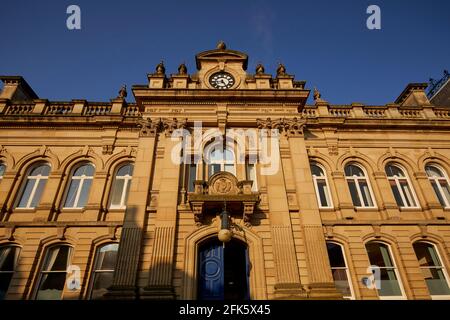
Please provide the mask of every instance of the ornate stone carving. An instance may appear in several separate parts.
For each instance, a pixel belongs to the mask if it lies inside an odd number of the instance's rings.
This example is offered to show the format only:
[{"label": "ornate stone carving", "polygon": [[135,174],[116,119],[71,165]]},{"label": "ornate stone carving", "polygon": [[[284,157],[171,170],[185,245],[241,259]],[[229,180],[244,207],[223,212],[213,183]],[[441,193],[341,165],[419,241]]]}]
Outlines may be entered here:
[{"label": "ornate stone carving", "polygon": [[103,145],[102,150],[102,154],[109,155],[111,155],[113,153],[114,147],[113,145]]},{"label": "ornate stone carving", "polygon": [[140,137],[152,137],[156,135],[158,130],[159,129],[161,125],[161,121],[153,121],[149,118],[148,117],[147,119],[140,121],[138,125],[141,129],[139,133]]},{"label": "ornate stone carving", "polygon": [[299,118],[295,117],[290,119],[279,118],[281,119],[272,120],[270,117],[265,120],[261,119],[257,119],[257,127],[260,129],[277,129],[281,132],[283,132],[288,135],[303,135],[303,130],[306,120],[303,116]]},{"label": "ornate stone carving", "polygon": [[277,76],[285,76],[286,74],[286,70],[285,66],[281,63],[279,63],[279,65],[276,71],[277,72]]},{"label": "ornate stone carving", "polygon": [[178,75],[186,75],[187,73],[187,68],[185,64],[183,62],[178,68]]},{"label": "ornate stone carving", "polygon": [[261,75],[259,74],[264,74],[265,70],[264,66],[260,63],[256,66],[256,74]]},{"label": "ornate stone carving", "polygon": [[232,194],[238,194],[239,192],[237,180],[233,175],[227,172],[219,172],[211,177],[209,184],[209,189],[208,193],[212,195],[217,194],[217,195]]},{"label": "ornate stone carving", "polygon": [[164,62],[162,61],[156,66],[155,71],[156,69],[156,74],[159,75],[164,75],[165,73],[165,69]]},{"label": "ornate stone carving", "polygon": [[123,85],[119,91],[118,94],[118,98],[125,99],[127,96],[127,92],[126,85]]},{"label": "ornate stone carving", "polygon": [[187,128],[187,119],[185,119],[182,121],[178,121],[177,117],[172,119],[163,119],[162,122],[162,126],[166,133],[166,136],[168,136],[172,134],[175,130],[179,129],[183,129]]}]

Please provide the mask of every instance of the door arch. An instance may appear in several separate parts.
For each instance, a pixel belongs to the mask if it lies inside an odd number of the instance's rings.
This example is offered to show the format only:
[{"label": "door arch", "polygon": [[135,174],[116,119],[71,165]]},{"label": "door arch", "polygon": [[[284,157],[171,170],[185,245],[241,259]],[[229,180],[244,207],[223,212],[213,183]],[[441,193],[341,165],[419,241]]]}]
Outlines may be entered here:
[{"label": "door arch", "polygon": [[216,238],[212,238],[206,240],[199,245],[198,256],[197,281],[197,298],[200,300],[248,300],[250,296],[249,291],[249,267],[248,248],[245,243],[237,239],[233,239],[224,245]]}]

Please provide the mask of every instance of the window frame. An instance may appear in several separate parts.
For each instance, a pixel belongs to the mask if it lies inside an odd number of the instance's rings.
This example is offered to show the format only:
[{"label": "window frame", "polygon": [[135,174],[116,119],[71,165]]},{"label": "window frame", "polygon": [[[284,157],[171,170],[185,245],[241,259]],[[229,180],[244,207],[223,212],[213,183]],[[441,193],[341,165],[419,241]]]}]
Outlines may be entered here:
[{"label": "window frame", "polygon": [[392,262],[393,266],[391,267],[378,267],[381,269],[393,269],[395,275],[397,279],[401,294],[402,295],[396,296],[380,296],[378,288],[376,291],[377,295],[380,300],[407,300],[407,296],[405,291],[399,270],[394,253],[390,244],[386,242],[375,240],[371,240],[366,242],[365,242],[364,246],[366,251],[366,254],[368,258],[370,265],[370,258],[367,249],[366,245],[370,243],[376,243],[384,245],[388,248],[389,256]]},{"label": "window frame", "polygon": [[[109,197],[109,209],[126,209],[127,205],[127,201],[130,189],[129,185],[132,180],[134,171],[134,167],[133,163],[129,162],[125,162],[118,165],[115,169],[114,174],[111,185]],[[120,200],[120,204],[113,205],[112,200],[115,184],[118,178],[118,171],[122,168],[128,165],[132,167],[131,171],[133,171],[131,175],[127,174],[123,176],[119,176],[119,180],[124,180],[124,183],[122,189]],[[95,170],[94,173],[95,176]]]},{"label": "window frame", "polygon": [[[447,284],[450,289],[450,280],[444,260],[443,260],[438,247],[435,243],[429,241],[417,240],[412,243],[414,252],[418,261],[417,256],[417,255],[414,249],[414,244],[417,243],[424,243],[428,244],[432,246],[440,262],[441,263],[440,268],[442,271],[444,275]],[[446,295],[432,295],[430,292],[430,296],[432,300],[450,300],[450,294]],[[422,273],[422,269],[432,269],[429,267],[421,267],[419,263],[419,267]],[[431,267],[437,269],[440,267]],[[425,277],[424,280],[426,282]],[[427,288],[428,290],[428,286],[427,284]]]},{"label": "window frame", "polygon": [[[68,243],[56,243],[50,245],[46,247],[41,256],[40,267],[39,265],[38,273],[35,284],[33,295],[33,300],[38,300],[37,298],[39,293],[44,273],[46,274],[57,273],[65,273],[66,275],[63,288],[61,294],[61,296],[59,300],[63,300],[65,291],[66,290],[67,282],[68,266],[70,266],[73,259],[74,253],[74,246]],[[69,247],[69,253],[66,265],[67,266],[65,271],[44,271],[43,269],[48,255],[50,251],[57,247]]]},{"label": "window frame", "polygon": [[[356,187],[357,192],[361,205],[357,207],[353,202],[353,197],[352,199],[352,203],[355,208],[360,209],[377,209],[377,203],[373,191],[371,182],[369,178],[368,173],[364,166],[356,162],[349,162],[344,165],[344,175],[348,190],[351,197],[351,192],[348,181],[350,180],[354,182]],[[362,196],[362,192],[359,185],[359,180],[364,180],[367,184],[369,191],[370,196],[373,204],[372,206],[365,206],[364,201]],[[350,165],[355,166],[362,170],[364,177],[359,177],[355,175],[351,176],[347,176],[345,172],[346,167]]]},{"label": "window frame", "polygon": [[[87,299],[92,300],[92,296],[94,287],[94,283],[96,278],[96,273],[108,272],[112,272],[114,277],[114,273],[116,269],[110,270],[112,269],[104,270],[97,270],[96,267],[98,261],[99,251],[104,247],[108,245],[116,244],[118,246],[117,249],[117,256],[118,254],[119,246],[120,246],[119,242],[104,242],[104,243],[97,244],[95,248],[95,252],[94,259],[92,259],[92,265],[90,275],[88,290],[87,295],[86,294]],[[117,258],[116,260],[116,265],[117,263]]]},{"label": "window frame", "polygon": [[[216,164],[221,166],[218,172],[214,173],[215,174],[219,172],[227,172],[236,176],[237,172],[237,167],[236,154],[232,145],[226,144],[225,146],[219,145],[218,147],[215,145],[209,145],[204,148],[204,151],[207,147],[207,156],[206,158],[208,162],[205,161],[206,166],[207,170],[206,175],[209,179],[213,174],[210,173],[210,169],[212,165]],[[211,156],[212,153],[217,150],[221,151],[223,155],[223,158],[219,160],[213,160]],[[232,152],[233,160],[226,160],[225,157],[226,151]],[[225,165],[233,165],[233,172],[225,171]]]},{"label": "window frame", "polygon": [[2,181],[4,176],[6,172],[7,167],[5,163],[1,161],[0,162],[0,167],[3,167],[3,172],[0,176],[0,182]]},{"label": "window frame", "polygon": [[[39,205],[41,200],[51,173],[52,168],[50,163],[46,162],[37,162],[29,166],[30,167],[24,172],[26,173],[21,183],[20,187],[18,191],[17,196],[15,203],[14,208],[18,210],[32,210],[36,209]],[[24,195],[24,192],[29,181],[30,180],[34,180],[34,184],[26,205],[25,207],[18,207]],[[41,194],[39,201],[35,207],[31,206],[35,196],[36,191],[42,179],[46,181]],[[42,166],[49,166],[49,173],[47,176],[43,176],[40,174],[36,176],[30,176],[31,172],[36,169]]]},{"label": "window frame", "polygon": [[[396,202],[397,206],[402,209],[419,209],[421,208],[416,194],[415,189],[409,177],[408,171],[401,165],[395,162],[388,162],[385,166],[385,171],[389,184],[394,181],[399,194],[402,200],[404,205],[402,206]],[[407,206],[406,196],[404,193],[403,188],[401,188],[401,184],[400,180],[406,180],[406,181],[411,192],[412,197],[415,204],[415,206]],[[387,169],[388,166],[396,167],[402,171],[405,177],[400,177],[396,175],[392,176],[388,176]],[[392,185],[391,187],[391,193],[392,191]],[[395,194],[394,198],[395,200]]]},{"label": "window frame", "polygon": [[[22,247],[19,245],[15,243],[2,243],[4,244],[0,244],[0,249],[11,247],[15,248],[19,251],[15,254],[17,255],[15,258],[13,269],[12,271],[4,271],[0,270],[0,274],[11,274],[11,278],[7,288],[5,292],[5,297],[8,292],[11,285],[11,282],[13,278],[19,264],[20,254],[21,256]],[[0,300],[1,302],[1,298]]]},{"label": "window frame", "polygon": [[[443,192],[442,187],[439,182],[439,180],[445,180],[448,186],[450,187],[450,180],[445,169],[441,166],[435,163],[431,162],[430,163],[426,163],[424,167],[425,168],[425,172],[430,183],[434,191],[435,191],[435,190],[432,185],[433,180],[436,184],[439,190],[442,199],[444,200],[445,206],[442,207],[445,209],[450,209],[450,199],[447,199]],[[437,169],[442,173],[443,177],[438,178],[429,176],[426,169],[428,166],[433,167]],[[438,195],[436,195],[436,191],[435,194],[436,198],[437,197],[440,203]]]},{"label": "window frame", "polygon": [[[89,195],[85,206],[81,207],[78,206],[79,199],[81,192],[82,188],[81,188],[86,180],[92,180],[93,182],[96,173],[96,169],[95,165],[91,162],[83,162],[76,165],[71,169],[69,178],[67,182],[61,207],[64,210],[83,210],[88,203],[89,197]],[[84,175],[80,176],[79,177],[78,175],[76,180],[80,180],[84,183],[82,184],[80,183],[77,188],[77,191],[76,196],[74,200],[74,205],[77,204],[77,206],[69,207],[65,206],[69,192],[70,187],[73,180],[75,171],[85,165],[90,165],[93,167],[94,171],[92,176],[90,177]],[[84,179],[78,178],[80,177],[85,177]],[[92,185],[89,187],[92,188]]]},{"label": "window frame", "polygon": [[[251,192],[258,192],[259,188],[258,187],[258,179],[257,162],[251,163],[249,157],[247,157],[245,163],[245,174],[246,180],[251,181],[253,181],[251,190],[253,191]],[[249,169],[251,165],[253,168],[254,174],[254,178],[253,180],[250,176],[250,172]]]},{"label": "window frame", "polygon": [[[333,201],[331,193],[331,190],[328,179],[327,172],[323,166],[317,162],[312,162],[310,165],[311,174],[313,181],[317,202],[320,210],[321,209],[333,209],[334,207]],[[329,202],[330,202],[328,206],[323,206],[320,199],[318,184],[318,179],[322,179],[325,180],[325,183],[328,194]],[[319,177],[313,174],[311,168],[314,164],[316,166],[320,169],[321,169],[324,175],[323,177]]]},{"label": "window frame", "polygon": [[[350,293],[351,291],[351,296],[344,296],[343,295],[344,299],[355,300],[356,298],[355,292],[349,266],[344,245],[340,243],[335,241],[331,241],[327,240],[326,244],[330,243],[336,245],[340,248],[344,261],[345,265],[345,268],[341,267],[332,267],[331,264],[331,260],[330,263],[330,268],[332,273],[334,268],[335,269],[339,269],[340,270],[345,269],[348,283],[349,283]],[[328,252],[328,247],[327,249],[327,254]]]}]

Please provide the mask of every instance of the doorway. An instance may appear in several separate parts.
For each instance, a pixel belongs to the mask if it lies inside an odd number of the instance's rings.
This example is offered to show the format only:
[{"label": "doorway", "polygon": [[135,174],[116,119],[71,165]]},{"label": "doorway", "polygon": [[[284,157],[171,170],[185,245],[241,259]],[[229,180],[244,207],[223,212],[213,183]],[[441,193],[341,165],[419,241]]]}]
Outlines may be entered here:
[{"label": "doorway", "polygon": [[248,279],[249,273],[248,246],[243,242],[234,238],[224,246],[218,239],[210,239],[203,243],[199,246],[198,261],[198,282],[197,286],[198,290],[198,299],[203,300],[249,300],[249,283]]}]

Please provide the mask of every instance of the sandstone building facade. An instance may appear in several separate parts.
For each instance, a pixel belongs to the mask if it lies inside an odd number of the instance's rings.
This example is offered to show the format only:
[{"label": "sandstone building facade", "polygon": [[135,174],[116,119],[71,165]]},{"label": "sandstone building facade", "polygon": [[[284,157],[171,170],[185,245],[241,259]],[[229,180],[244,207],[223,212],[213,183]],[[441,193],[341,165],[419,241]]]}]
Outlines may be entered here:
[{"label": "sandstone building facade", "polygon": [[[450,106],[432,104],[425,93],[426,83],[409,84],[394,103],[383,105],[331,105],[314,89],[314,104],[306,105],[310,91],[280,64],[276,76],[266,74],[262,65],[257,66],[255,73],[247,73],[248,56],[241,52],[227,49],[223,42],[214,49],[196,55],[197,71],[190,75],[182,64],[176,73],[168,75],[162,62],[148,77],[148,84],[131,87],[136,103],[126,103],[126,88],[122,88],[117,98],[102,103],[77,100],[58,102],[40,99],[21,76],[1,76],[4,86],[0,99],[0,299],[415,299],[449,299],[450,241]],[[242,142],[238,136],[227,137],[230,130],[245,133]],[[265,154],[261,137],[267,138],[269,152]],[[251,143],[251,134],[258,135],[256,146]],[[195,144],[195,131],[202,138]]]}]

